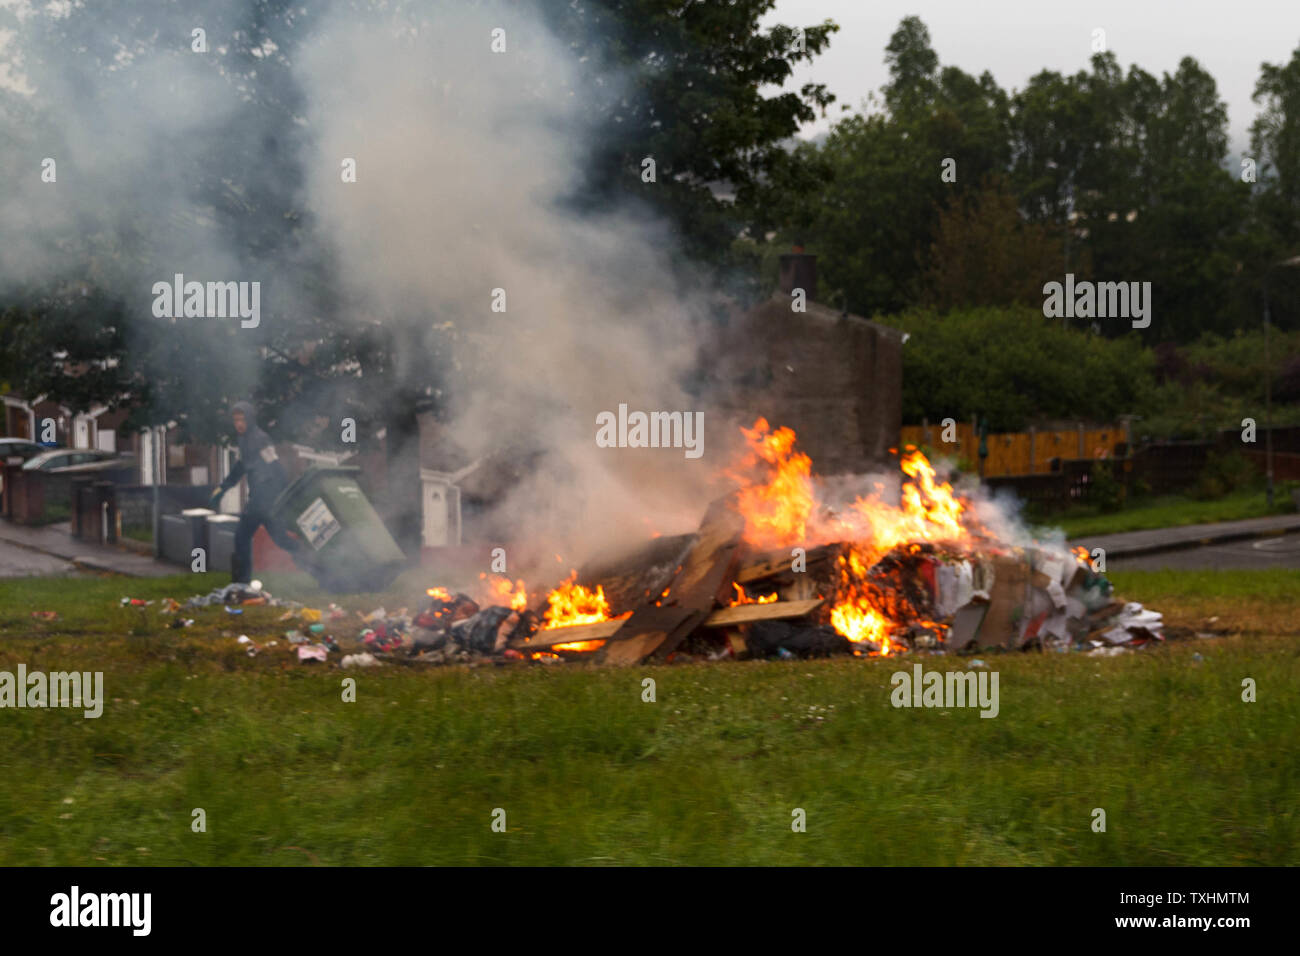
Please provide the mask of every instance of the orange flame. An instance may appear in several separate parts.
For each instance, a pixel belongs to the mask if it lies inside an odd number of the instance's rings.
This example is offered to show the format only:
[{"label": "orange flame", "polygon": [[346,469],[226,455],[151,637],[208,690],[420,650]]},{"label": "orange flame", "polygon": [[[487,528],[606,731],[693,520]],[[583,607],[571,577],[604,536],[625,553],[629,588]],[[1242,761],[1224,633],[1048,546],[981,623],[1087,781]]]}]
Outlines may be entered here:
[{"label": "orange flame", "polygon": [[509,607],[516,612],[522,612],[528,608],[528,597],[525,582],[521,579],[512,583],[506,576],[493,575],[490,579],[486,573],[480,573],[479,577],[486,582],[490,596],[491,601],[496,604]]},{"label": "orange flame", "polygon": [[779,595],[775,593],[768,595],[759,596],[758,598],[751,598],[745,590],[740,584],[733,582],[733,587],[737,593],[736,598],[732,601],[730,606],[735,606],[747,604],[766,604],[778,602]]},{"label": "orange flame", "polygon": [[[741,428],[749,445],[749,452],[741,464],[741,471],[729,471],[728,475],[741,483],[738,506],[747,523],[746,538],[758,548],[772,548],[802,541],[815,503],[814,489],[811,477],[812,461],[806,454],[794,451],[796,436],[793,430],[785,427],[773,431],[765,418],[759,418],[752,429]],[[750,477],[756,472],[767,475],[764,483],[754,483]]]},{"label": "orange flame", "polygon": [[[576,583],[577,571],[573,569],[568,579],[547,595],[548,606],[544,614],[543,629],[548,630],[576,625],[596,623],[613,619],[602,586],[597,585],[594,591]],[[553,646],[553,650],[576,651],[593,651],[603,647],[605,640],[577,641]],[[619,617],[624,618],[630,616],[629,612]]]},{"label": "orange flame", "polygon": [[892,549],[904,543],[969,541],[970,535],[964,523],[965,505],[947,482],[938,481],[935,470],[920,451],[909,445],[900,462],[905,479],[898,504],[886,501],[884,486],[877,485],[872,494],[858,497],[848,509],[837,514],[818,501],[819,489],[811,474],[811,459],[795,449],[796,434],[789,428],[772,429],[761,417],[750,430],[741,428],[750,448],[740,470],[727,473],[740,482],[737,507],[746,520],[745,540],[755,547],[765,549],[853,542],[848,557],[840,556],[839,577],[830,614],[831,625],[851,642],[876,644],[884,655],[907,649],[889,636],[898,623],[880,603],[876,589],[867,586],[868,571]]}]

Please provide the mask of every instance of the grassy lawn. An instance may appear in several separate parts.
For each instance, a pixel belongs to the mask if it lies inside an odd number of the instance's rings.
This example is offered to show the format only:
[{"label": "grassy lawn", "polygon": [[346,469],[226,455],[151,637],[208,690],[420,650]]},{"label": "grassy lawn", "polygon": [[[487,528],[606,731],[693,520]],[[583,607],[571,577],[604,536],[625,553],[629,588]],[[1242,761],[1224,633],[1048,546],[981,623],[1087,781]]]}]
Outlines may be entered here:
[{"label": "grassy lawn", "polygon": [[[0,669],[104,670],[106,704],[99,720],[65,710],[1,710],[0,864],[310,865],[315,864],[1297,864],[1296,790],[1300,783],[1295,729],[1300,723],[1300,583],[1296,572],[1113,575],[1120,592],[1164,611],[1171,623],[1225,634],[1113,658],[1050,654],[982,655],[1000,676],[1000,715],[989,721],[973,710],[893,709],[889,675],[906,664],[888,660],[694,664],[613,670],[576,665],[341,671],[335,666],[292,662],[285,642],[250,659],[234,639],[240,632],[265,642],[281,632],[280,609],[198,609],[193,629],[165,630],[166,616],[118,607],[121,596],[182,598],[225,580],[216,574],[157,580],[45,579],[0,582]],[[387,596],[345,602],[355,609],[418,603],[416,581]],[[1243,677],[1257,680],[1259,703],[1241,702]],[[345,675],[357,678],[355,704],[340,700]],[[1107,810],[1107,833],[1089,829],[1096,806]],[[296,581],[270,579],[267,586],[299,597]],[[807,813],[807,833],[790,831],[795,807]],[[191,831],[193,808],[206,810],[207,832]],[[506,810],[506,833],[491,831],[493,808]],[[645,677],[657,681],[657,702],[641,701]],[[926,658],[925,667],[958,667],[960,659]],[[358,628],[352,623],[332,632],[346,645]],[[31,610],[58,610],[57,621],[33,620]]]},{"label": "grassy lawn", "polygon": [[1197,500],[1181,496],[1162,496],[1144,499],[1119,512],[1103,513],[1097,508],[1080,508],[1043,520],[1042,525],[1062,528],[1069,538],[1262,517],[1272,513],[1287,513],[1294,510],[1287,494],[1279,497],[1272,512],[1268,508],[1265,493],[1260,490],[1235,492],[1214,500]]}]

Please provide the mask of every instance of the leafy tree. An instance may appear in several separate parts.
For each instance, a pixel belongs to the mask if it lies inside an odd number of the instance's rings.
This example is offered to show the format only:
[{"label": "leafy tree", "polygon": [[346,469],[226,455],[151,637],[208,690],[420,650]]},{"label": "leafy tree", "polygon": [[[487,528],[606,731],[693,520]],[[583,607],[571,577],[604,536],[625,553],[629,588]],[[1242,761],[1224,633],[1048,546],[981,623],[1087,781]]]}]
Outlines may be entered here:
[{"label": "leafy tree", "polygon": [[1028,222],[1020,216],[1014,196],[998,181],[991,181],[978,193],[954,200],[941,214],[922,283],[923,299],[928,306],[941,310],[963,307],[1018,304],[1042,306],[1044,278],[1060,271],[1062,263],[1061,243],[1047,225]]},{"label": "leafy tree", "polygon": [[910,334],[903,351],[904,371],[903,417],[906,423],[919,423],[924,416],[935,422],[949,416],[962,420],[978,414],[986,417],[992,431],[1018,431],[1041,419],[1086,419],[1105,422],[1144,408],[1153,386],[1152,355],[1135,336],[1113,340],[1063,326],[1043,317],[1040,309],[1020,307],[965,309],[942,313],[920,309],[881,319]]},{"label": "leafy tree", "polygon": [[[885,89],[885,111],[852,116],[837,124],[819,151],[834,178],[807,204],[808,217],[787,213],[809,237],[810,247],[826,253],[819,264],[827,291],[822,297],[863,315],[900,310],[922,297],[921,275],[942,207],[978,189],[983,178],[1004,170],[1009,157],[1009,98],[987,72],[976,78],[954,67],[940,68],[924,25],[916,17],[907,17],[892,36],[885,56],[892,76]],[[944,180],[945,160],[955,160],[956,182]]]},{"label": "leafy tree", "polygon": [[1262,108],[1251,128],[1251,149],[1258,161],[1260,175],[1259,208],[1262,221],[1276,236],[1281,246],[1293,249],[1300,244],[1300,46],[1283,65],[1264,63],[1252,98]]},{"label": "leafy tree", "polygon": [[[683,253],[694,267],[706,266],[714,280],[725,283],[737,278],[726,271],[736,264],[731,242],[740,234],[762,237],[774,224],[772,210],[784,204],[795,204],[819,185],[822,170],[803,153],[786,148],[791,137],[835,99],[822,84],[808,83],[797,91],[764,92],[785,85],[797,63],[809,61],[826,48],[838,27],[831,21],[801,28],[779,25],[761,29],[758,21],[775,6],[775,0],[736,0],[726,3],[655,0],[586,0],[582,3],[541,5],[553,26],[586,65],[586,80],[611,89],[598,115],[596,145],[572,203],[579,209],[603,209],[612,202],[641,202],[673,223]],[[654,159],[657,181],[649,189],[642,178],[644,159]],[[745,274],[736,287],[753,292],[752,275]]]}]

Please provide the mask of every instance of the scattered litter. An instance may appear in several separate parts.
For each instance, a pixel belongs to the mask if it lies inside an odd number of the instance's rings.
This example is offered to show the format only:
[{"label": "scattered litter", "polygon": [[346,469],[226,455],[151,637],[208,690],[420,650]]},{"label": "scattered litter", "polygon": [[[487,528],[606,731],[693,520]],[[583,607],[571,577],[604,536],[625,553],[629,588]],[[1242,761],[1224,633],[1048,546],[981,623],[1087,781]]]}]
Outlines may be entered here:
[{"label": "scattered litter", "polygon": [[304,662],[313,660],[318,661],[326,661],[328,652],[325,646],[318,644],[311,645],[300,645],[297,650],[298,660]]},{"label": "scattered litter", "polygon": [[51,621],[58,619],[58,613],[55,611],[31,611],[31,617],[37,619]]},{"label": "scattered litter", "polygon": [[363,652],[361,653],[344,656],[340,665],[345,669],[349,669],[355,667],[369,667],[380,666],[380,662],[371,654]]},{"label": "scattered litter", "polygon": [[1105,646],[1097,647],[1088,652],[1088,656],[1106,656],[1106,657],[1119,655],[1125,653],[1125,648],[1121,646],[1115,646]]},{"label": "scattered litter", "polygon": [[303,606],[297,602],[274,598],[259,582],[259,586],[255,591],[250,584],[232,583],[221,588],[217,588],[205,595],[193,595],[182,605],[187,608],[221,605],[228,607],[236,607],[243,604],[277,606],[293,609],[282,619],[286,619]]}]

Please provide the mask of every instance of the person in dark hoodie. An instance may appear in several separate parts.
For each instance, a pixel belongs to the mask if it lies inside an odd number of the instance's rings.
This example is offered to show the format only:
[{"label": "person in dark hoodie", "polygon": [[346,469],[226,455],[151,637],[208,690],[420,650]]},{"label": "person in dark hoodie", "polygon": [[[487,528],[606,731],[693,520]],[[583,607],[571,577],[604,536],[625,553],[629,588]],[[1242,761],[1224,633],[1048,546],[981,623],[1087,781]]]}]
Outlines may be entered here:
[{"label": "person in dark hoodie", "polygon": [[288,484],[288,477],[269,436],[257,425],[256,412],[251,403],[240,401],[231,406],[232,421],[237,435],[239,461],[210,498],[214,506],[221,496],[246,476],[250,495],[236,529],[232,575],[232,583],[249,583],[252,571],[252,542],[258,528],[265,525],[273,541],[292,555],[296,563],[304,564],[302,543],[270,515],[271,505]]}]

